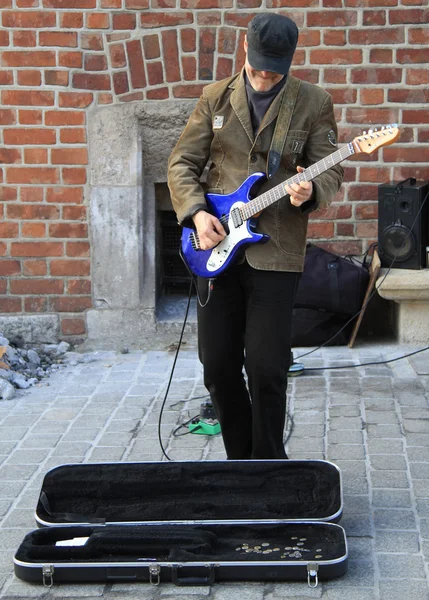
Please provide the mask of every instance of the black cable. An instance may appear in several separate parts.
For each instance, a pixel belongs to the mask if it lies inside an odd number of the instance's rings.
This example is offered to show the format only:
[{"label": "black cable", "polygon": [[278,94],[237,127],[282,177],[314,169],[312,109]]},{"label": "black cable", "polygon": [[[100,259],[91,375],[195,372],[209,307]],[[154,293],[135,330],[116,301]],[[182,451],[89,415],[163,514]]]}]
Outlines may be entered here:
[{"label": "black cable", "polygon": [[[181,437],[183,436],[192,433],[188,430],[186,433],[178,434],[177,433],[180,429],[186,427],[186,425],[193,421],[198,419],[200,415],[194,415],[196,416],[192,417],[188,420],[180,424],[172,433],[173,437]],[[203,427],[199,426],[192,431],[195,431],[202,428]]]},{"label": "black cable", "polygon": [[165,450],[162,442],[161,431],[161,427],[162,415],[169,391],[173,376],[175,367],[177,360],[183,337],[188,315],[189,311],[192,293],[193,282],[192,280],[189,289],[188,300],[181,332],[172,367],[167,387],[161,407],[160,412],[158,423],[158,437],[161,448],[164,455],[167,459],[171,461],[171,459],[168,455]]},{"label": "black cable", "polygon": [[[401,246],[397,252],[388,268],[388,269],[378,286],[374,288],[373,292],[369,296],[367,300],[356,314],[355,314],[332,336],[327,341],[308,352],[302,354],[295,359],[297,360],[309,355],[327,345],[341,333],[353,320],[359,316],[362,311],[366,308],[373,297],[380,288],[388,275],[412,231],[415,224],[429,196],[429,191],[423,200],[415,218],[412,224],[411,224],[409,233],[404,239]],[[377,247],[378,244],[374,243],[371,246]],[[418,352],[426,350],[428,348],[424,348],[418,351]],[[383,364],[382,362],[377,364]]]}]

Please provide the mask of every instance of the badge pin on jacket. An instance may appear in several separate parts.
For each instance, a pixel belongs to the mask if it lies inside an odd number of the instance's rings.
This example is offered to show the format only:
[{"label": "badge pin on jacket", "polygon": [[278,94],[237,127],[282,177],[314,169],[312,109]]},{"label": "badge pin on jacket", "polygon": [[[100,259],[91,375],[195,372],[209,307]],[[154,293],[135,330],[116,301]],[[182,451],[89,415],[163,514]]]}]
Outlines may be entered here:
[{"label": "badge pin on jacket", "polygon": [[224,123],[224,116],[219,115],[215,115],[213,121],[213,130],[218,130],[222,128]]}]

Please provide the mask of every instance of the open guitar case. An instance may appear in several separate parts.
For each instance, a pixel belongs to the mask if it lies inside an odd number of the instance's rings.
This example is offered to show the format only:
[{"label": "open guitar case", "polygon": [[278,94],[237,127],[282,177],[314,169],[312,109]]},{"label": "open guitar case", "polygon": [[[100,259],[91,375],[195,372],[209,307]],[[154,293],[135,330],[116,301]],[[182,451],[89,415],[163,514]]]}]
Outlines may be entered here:
[{"label": "open guitar case", "polygon": [[170,581],[178,585],[209,585],[216,581],[274,581],[307,580],[310,587],[316,587],[319,580],[337,577],[346,572],[348,553],[344,529],[338,523],[343,511],[341,476],[339,469],[332,463],[321,460],[250,460],[236,461],[115,463],[63,465],[50,470],[44,478],[35,514],[38,527],[25,537],[14,556],[15,575],[20,579],[49,587],[60,582],[149,582],[153,584]]}]

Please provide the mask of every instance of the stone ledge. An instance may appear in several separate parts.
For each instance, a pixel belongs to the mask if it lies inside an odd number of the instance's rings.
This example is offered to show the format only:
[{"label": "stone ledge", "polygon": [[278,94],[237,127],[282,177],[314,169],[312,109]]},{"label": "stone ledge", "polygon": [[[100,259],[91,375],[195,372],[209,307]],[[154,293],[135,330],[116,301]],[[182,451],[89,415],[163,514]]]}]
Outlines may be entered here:
[{"label": "stone ledge", "polygon": [[398,269],[391,269],[389,273],[386,268],[380,270],[376,283],[377,292],[382,298],[395,302],[397,307],[395,325],[395,332],[399,342],[412,343],[427,343],[429,336],[429,269],[420,270]]},{"label": "stone ledge", "polygon": [[385,268],[380,270],[376,285],[379,295],[384,298],[389,300],[393,300],[397,302],[414,300],[421,301],[429,301],[429,269],[420,270],[400,269],[391,269],[389,274],[386,276],[389,269]]}]

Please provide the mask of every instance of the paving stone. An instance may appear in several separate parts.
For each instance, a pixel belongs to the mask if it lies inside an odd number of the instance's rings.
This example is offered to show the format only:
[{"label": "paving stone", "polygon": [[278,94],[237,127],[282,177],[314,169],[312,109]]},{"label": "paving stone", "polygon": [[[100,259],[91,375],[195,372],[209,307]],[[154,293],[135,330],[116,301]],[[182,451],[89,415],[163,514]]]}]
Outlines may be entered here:
[{"label": "paving stone", "polygon": [[394,470],[405,471],[407,467],[405,458],[401,455],[372,455],[370,458],[370,463],[372,468],[376,470]]},{"label": "paving stone", "polygon": [[397,530],[416,529],[416,522],[414,512],[410,510],[392,509],[377,510],[374,511],[374,524],[376,529],[393,529]]},{"label": "paving stone", "polygon": [[417,579],[425,579],[425,572],[423,560],[421,556],[413,555],[413,556],[401,554],[401,555],[384,554],[378,553],[376,557],[380,573],[380,577],[383,579],[389,579],[393,578],[400,579],[406,578]]},{"label": "paving stone", "polygon": [[375,535],[375,545],[376,551],[386,553],[394,553],[417,554],[420,550],[419,537],[417,532],[395,531],[388,531],[378,530]]},{"label": "paving stone", "polygon": [[404,452],[404,443],[402,439],[379,439],[373,438],[368,441],[368,450],[369,454],[400,454]]},{"label": "paving stone", "polygon": [[415,600],[429,600],[429,590],[426,581],[419,580],[415,580],[408,578],[404,578],[401,580],[397,579],[391,580],[382,580],[380,583],[380,600],[404,600],[404,598]]},{"label": "paving stone", "polygon": [[[409,490],[400,490],[378,489],[374,489],[372,493],[372,503],[374,507],[397,508],[412,508],[412,503],[411,496]],[[428,502],[428,515],[429,513],[429,500]]]},{"label": "paving stone", "polygon": [[376,488],[408,488],[409,485],[406,472],[402,471],[373,471],[370,475],[373,487]]}]

